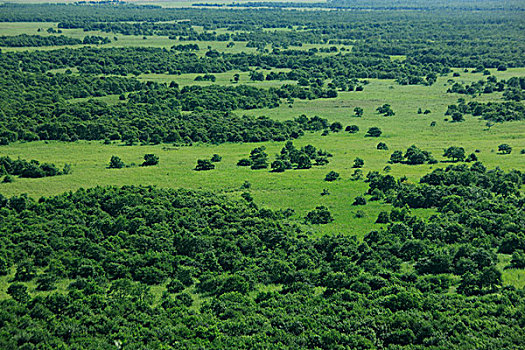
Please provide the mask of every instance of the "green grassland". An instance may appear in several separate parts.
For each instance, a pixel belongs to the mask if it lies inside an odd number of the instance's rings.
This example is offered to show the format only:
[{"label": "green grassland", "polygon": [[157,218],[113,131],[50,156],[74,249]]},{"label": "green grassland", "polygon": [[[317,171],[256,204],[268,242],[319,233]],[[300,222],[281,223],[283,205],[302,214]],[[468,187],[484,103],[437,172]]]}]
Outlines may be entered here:
[{"label": "green grassland", "polygon": [[[242,52],[251,53],[256,53],[256,48],[250,47],[246,47],[247,42],[235,42],[235,45],[227,48],[228,42],[214,41],[183,41],[171,39],[166,36],[158,36],[126,35],[115,33],[109,33],[101,31],[85,31],[81,28],[77,29],[62,29],[58,28],[58,23],[44,22],[0,22],[0,35],[7,36],[12,36],[24,34],[31,35],[49,36],[54,35],[61,35],[82,40],[87,35],[107,37],[112,41],[99,47],[105,48],[116,47],[137,47],[170,48],[174,45],[181,44],[195,43],[199,45],[200,50],[196,51],[197,55],[202,56],[210,49],[228,53],[238,53]],[[62,48],[77,48],[85,46],[95,46],[93,45],[66,45],[62,46],[22,47],[0,47],[3,52],[29,51],[42,50],[54,50]],[[300,46],[289,47],[298,50],[308,50],[312,48],[328,48],[334,46],[341,48],[351,49],[351,46],[346,45],[312,44],[304,44]],[[47,33],[48,28],[61,31],[61,33]],[[194,26],[194,29],[198,32],[203,32],[202,27]],[[227,29],[217,29],[217,34],[225,33]],[[319,55],[332,55],[335,53],[319,53]],[[286,28],[270,29],[273,30],[290,30]],[[267,48],[271,48],[268,44]]]},{"label": "green grassland", "polygon": [[[314,235],[329,233],[353,234],[361,237],[372,229],[378,229],[382,226],[374,223],[380,211],[389,210],[389,205],[376,202],[357,207],[351,205],[355,197],[366,192],[368,185],[362,181],[350,181],[354,157],[359,157],[365,160],[364,172],[383,171],[393,150],[404,150],[414,144],[443,161],[443,149],[452,145],[463,146],[468,153],[478,150],[477,156],[488,168],[525,169],[525,155],[520,154],[520,150],[525,148],[525,122],[511,122],[495,125],[489,131],[483,120],[467,115],[464,123],[452,123],[443,119],[447,106],[456,103],[459,97],[484,102],[501,100],[501,93],[487,94],[475,97],[446,93],[452,82],[470,83],[485,78],[482,74],[466,73],[457,68],[461,75],[452,79],[452,74],[440,78],[431,86],[401,86],[390,80],[369,79],[363,92],[340,92],[336,99],[297,100],[291,105],[284,103],[278,108],[241,111],[236,113],[257,116],[265,115],[276,120],[288,120],[303,114],[310,116],[318,115],[332,122],[338,121],[345,125],[357,124],[361,130],[356,134],[341,132],[323,136],[319,133],[310,133],[295,141],[296,147],[310,144],[334,154],[328,165],[307,170],[291,170],[284,173],[272,173],[267,170],[253,170],[236,166],[237,161],[248,156],[251,149],[264,145],[272,161],[285,142],[268,142],[260,144],[224,144],[220,145],[198,144],[188,147],[177,147],[170,145],[125,146],[118,144],[105,145],[100,142],[81,141],[72,143],[52,142],[18,143],[0,147],[0,154],[54,163],[59,166],[69,162],[73,167],[73,173],[65,176],[36,179],[17,179],[11,184],[0,183],[0,194],[11,196],[26,193],[35,198],[52,195],[80,188],[109,185],[154,185],[162,187],[205,189],[226,192],[237,198],[244,190],[240,186],[247,180],[252,186],[250,191],[258,205],[274,209],[295,209],[293,218],[301,221],[307,212],[320,205],[326,205],[336,220],[327,225],[305,226],[305,230]],[[240,74],[240,83],[266,88],[280,86],[288,81],[250,82],[248,72],[231,71],[214,75],[218,78],[215,83],[193,81],[198,74],[169,75],[165,74],[141,74],[139,80],[167,83],[174,81],[181,85],[234,85],[232,81],[234,74]],[[65,29],[63,35],[79,38],[89,35],[109,36],[113,41],[103,47],[119,47],[142,46],[168,48],[177,43],[186,43],[158,36],[151,37],[116,35],[100,32],[85,32],[80,29]],[[29,34],[50,35],[45,30],[50,27],[57,28],[55,23],[0,23],[0,34],[5,35]],[[446,166],[450,163],[441,162],[434,165],[413,166],[397,164],[391,166],[391,174],[397,177],[406,176],[409,181],[414,181],[434,168]],[[137,166],[121,169],[106,169],[111,155],[118,155],[127,164],[140,164],[145,153],[154,153],[161,158],[158,166],[145,168]],[[254,52],[255,48],[246,48],[246,43],[237,43],[231,48],[226,48],[227,42],[196,42],[200,47],[199,56],[211,48],[224,52]],[[213,171],[194,172],[197,159],[207,158],[216,153],[224,158]],[[523,286],[525,271],[507,270],[504,274],[506,283]],[[490,70],[499,79],[525,75],[524,67],[500,72]],[[395,112],[396,116],[384,117],[376,113],[375,108],[388,102]],[[379,138],[364,138],[365,131],[372,126],[379,126],[384,134]],[[497,154],[497,145],[508,142],[514,150],[510,155]],[[325,176],[331,169],[341,174],[340,180],[331,183],[323,181]],[[108,103],[119,103],[118,95],[111,95],[98,98]],[[353,109],[357,106],[364,108],[364,118],[353,117]],[[57,49],[56,47],[38,48],[2,48],[3,51],[14,50]],[[376,144],[381,141],[388,145],[389,151],[376,150]],[[416,210],[417,215],[426,216],[433,214],[433,210]],[[331,45],[303,45],[300,49],[327,47]],[[431,110],[430,115],[417,114],[418,108]],[[330,196],[320,196],[323,189],[328,189]],[[365,212],[363,217],[355,217],[358,210]],[[436,122],[436,127],[429,127],[432,121]],[[405,59],[397,56],[391,59]]]},{"label": "green grassland", "polygon": [[[523,122],[510,122],[497,125],[488,130],[484,122],[469,115],[463,123],[444,122],[444,113],[448,105],[465,95],[446,94],[448,77],[440,77],[434,86],[401,86],[387,80],[371,80],[363,92],[342,92],[337,98],[307,101],[296,100],[291,109],[286,103],[275,109],[238,111],[239,114],[264,115],[280,120],[294,118],[301,114],[316,115],[340,122],[344,125],[357,124],[361,130],[356,134],[341,132],[323,136],[319,133],[310,133],[295,141],[296,147],[310,144],[334,154],[328,165],[307,170],[292,170],[280,174],[262,170],[257,171],[235,166],[238,159],[248,157],[250,150],[262,144],[225,144],[219,145],[199,144],[189,147],[175,147],[170,145],[124,146],[120,144],[104,145],[100,142],[81,141],[72,143],[50,142],[17,143],[1,147],[2,155],[55,163],[60,166],[67,162],[73,164],[73,175],[36,179],[18,179],[13,183],[0,185],[0,190],[5,196],[26,193],[36,198],[79,188],[101,185],[125,185],[137,184],[208,189],[230,192],[237,196],[241,193],[240,186],[247,180],[253,185],[251,191],[258,205],[275,209],[293,208],[296,212],[295,218],[302,218],[310,210],[321,204],[329,207],[335,219],[332,224],[306,228],[318,234],[331,232],[362,235],[372,229],[380,227],[374,222],[379,212],[388,209],[388,205],[372,202],[363,207],[352,206],[353,199],[367,190],[366,182],[348,180],[354,171],[352,167],[355,156],[365,160],[364,173],[375,170],[383,171],[393,150],[404,150],[412,144],[431,152],[439,160],[444,160],[442,156],[443,149],[451,145],[463,146],[469,154],[479,149],[478,157],[488,168],[524,169],[525,157],[518,152],[525,147],[525,126]],[[437,167],[444,167],[450,164],[441,162],[434,165],[409,166],[400,164],[391,165],[391,174],[397,177],[407,176],[410,181],[417,181],[419,177]],[[106,168],[111,155],[119,155],[125,163],[140,164],[145,153],[154,153],[160,157],[160,163],[157,167],[143,168],[137,166],[118,170]],[[211,157],[215,152],[224,158],[213,171],[193,172],[197,159]],[[384,117],[375,113],[375,108],[389,102],[397,115],[391,117]],[[271,159],[283,148],[284,142],[263,142]],[[379,126],[383,131],[381,138],[364,138],[365,131],[371,126]],[[482,74],[463,73],[455,80],[467,82],[481,80]],[[508,142],[515,150],[509,155],[498,155],[497,145]],[[324,177],[331,169],[341,174],[341,179],[332,183],[325,182]],[[506,72],[493,72],[500,78],[524,74],[524,69],[514,69]],[[191,84],[195,75],[173,76],[182,85]],[[217,74],[218,83],[230,84],[229,78],[234,72]],[[171,81],[170,76],[145,76],[140,79],[162,81]],[[358,118],[352,116],[355,105],[365,109],[364,117]],[[495,93],[475,98],[481,101],[500,99],[499,95]],[[391,150],[383,151],[375,149],[379,141],[386,142]],[[419,107],[433,111],[428,115],[416,114]],[[366,215],[361,218],[355,218],[356,210],[362,210]],[[241,73],[241,82],[248,82],[247,73]],[[116,103],[115,95],[101,98]],[[331,193],[328,197],[319,195],[326,188]],[[429,127],[432,121],[437,121],[436,127]]]}]

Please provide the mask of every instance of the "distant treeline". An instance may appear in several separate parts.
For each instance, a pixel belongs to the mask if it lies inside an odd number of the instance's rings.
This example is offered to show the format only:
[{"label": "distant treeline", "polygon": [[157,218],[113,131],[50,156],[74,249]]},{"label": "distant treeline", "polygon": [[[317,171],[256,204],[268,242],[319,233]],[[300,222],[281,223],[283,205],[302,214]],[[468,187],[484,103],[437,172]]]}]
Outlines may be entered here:
[{"label": "distant treeline", "polygon": [[0,36],[0,46],[11,47],[29,47],[52,46],[77,45],[82,44],[82,41],[79,39],[68,37],[63,35],[57,36],[46,36],[34,35],[20,34],[22,35],[10,36]]}]

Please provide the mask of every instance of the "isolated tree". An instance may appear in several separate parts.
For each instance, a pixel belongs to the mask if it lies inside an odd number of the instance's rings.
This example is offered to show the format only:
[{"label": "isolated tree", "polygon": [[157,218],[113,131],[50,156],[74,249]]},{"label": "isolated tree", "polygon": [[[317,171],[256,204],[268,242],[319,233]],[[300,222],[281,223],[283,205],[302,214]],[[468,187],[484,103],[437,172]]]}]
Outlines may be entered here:
[{"label": "isolated tree", "polygon": [[354,113],[355,117],[362,117],[364,113],[364,112],[363,108],[359,107],[355,107],[354,109]]},{"label": "isolated tree", "polygon": [[339,122],[335,122],[330,125],[330,130],[333,132],[338,132],[342,130],[342,124]]},{"label": "isolated tree", "polygon": [[159,157],[153,154],[145,154],[144,157],[144,162],[140,165],[143,166],[150,166],[157,165],[159,162]]},{"label": "isolated tree", "polygon": [[125,165],[123,161],[117,156],[112,156],[110,160],[110,162],[108,168],[112,168],[117,169],[125,167]]},{"label": "isolated tree", "polygon": [[379,142],[376,147],[379,150],[387,150],[389,149],[387,145],[385,145],[387,144],[383,142]]},{"label": "isolated tree", "polygon": [[223,159],[222,158],[221,156],[217,154],[213,154],[213,156],[211,158],[211,162],[219,162]]},{"label": "isolated tree", "polygon": [[395,115],[394,111],[392,110],[390,105],[388,104],[384,104],[376,109],[376,110],[379,114],[383,114],[385,116],[391,116]]},{"label": "isolated tree", "polygon": [[241,159],[237,162],[237,166],[251,166],[252,162],[250,159],[244,158],[242,159]]},{"label": "isolated tree", "polygon": [[432,159],[430,153],[426,151],[420,150],[417,146],[413,145],[409,147],[405,153],[404,158],[406,159],[406,163],[412,165],[424,164],[426,162],[431,160]]},{"label": "isolated tree", "polygon": [[500,154],[510,154],[512,150],[512,147],[510,145],[506,144],[500,144],[498,147],[498,151],[502,153]]},{"label": "isolated tree", "polygon": [[369,128],[365,136],[366,137],[377,137],[381,136],[382,132],[378,127],[373,127]]},{"label": "isolated tree", "polygon": [[353,166],[351,167],[356,168],[362,168],[364,165],[364,160],[358,157],[357,156],[354,160]]},{"label": "isolated tree", "polygon": [[350,125],[346,127],[345,130],[346,131],[350,133],[357,133],[359,131],[359,127],[356,125]]},{"label": "isolated tree", "polygon": [[462,161],[465,159],[465,148],[456,146],[452,146],[444,150],[443,156],[452,159],[453,162]]},{"label": "isolated tree", "polygon": [[197,171],[202,171],[211,170],[215,168],[215,166],[210,160],[206,159],[198,159],[197,161],[197,165],[195,169]]},{"label": "isolated tree", "polygon": [[334,171],[331,171],[326,175],[324,180],[329,182],[337,180],[339,177],[339,173],[338,173]]}]

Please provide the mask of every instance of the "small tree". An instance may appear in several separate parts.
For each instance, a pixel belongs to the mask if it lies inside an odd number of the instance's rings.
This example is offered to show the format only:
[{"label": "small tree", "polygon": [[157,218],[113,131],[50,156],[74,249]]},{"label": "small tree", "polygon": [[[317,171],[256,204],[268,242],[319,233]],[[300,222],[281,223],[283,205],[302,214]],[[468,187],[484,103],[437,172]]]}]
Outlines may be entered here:
[{"label": "small tree", "polygon": [[475,153],[472,153],[470,154],[466,157],[465,162],[474,162],[478,161],[478,158]]},{"label": "small tree", "polygon": [[159,162],[159,157],[153,154],[145,154],[144,157],[144,162],[140,165],[143,166],[150,166],[157,165]]},{"label": "small tree", "polygon": [[237,162],[237,166],[251,166],[252,163],[250,159],[244,158],[242,159],[241,159]]},{"label": "small tree", "polygon": [[512,150],[512,147],[510,145],[506,144],[502,144],[498,146],[498,151],[502,153],[500,154],[510,154]]},{"label": "small tree", "polygon": [[365,136],[366,137],[377,137],[381,136],[382,132],[378,127],[373,127],[369,128]]},{"label": "small tree", "polygon": [[110,160],[110,162],[108,168],[117,169],[125,167],[125,163],[117,156],[112,156]]},{"label": "small tree", "polygon": [[359,127],[356,125],[350,125],[346,127],[345,130],[346,131],[353,134],[353,133],[357,133],[359,131]]},{"label": "small tree", "polygon": [[387,143],[381,142],[377,144],[376,148],[379,150],[387,150],[389,149],[387,145],[385,144]]},{"label": "small tree", "polygon": [[219,162],[223,159],[222,158],[221,156],[217,154],[213,154],[213,156],[211,158],[211,162]]},{"label": "small tree", "polygon": [[355,117],[362,117],[364,113],[364,112],[363,108],[359,107],[355,107],[354,109],[354,113]]},{"label": "small tree", "polygon": [[276,160],[271,164],[272,172],[284,172],[286,169],[286,167],[283,161],[279,160]]},{"label": "small tree", "polygon": [[390,162],[393,163],[400,163],[404,160],[403,153],[403,152],[398,150],[393,152],[390,158]]},{"label": "small tree", "polygon": [[197,165],[195,169],[197,171],[202,171],[211,170],[215,168],[215,166],[210,160],[206,159],[200,159],[198,160],[197,161]]},{"label": "small tree", "polygon": [[305,220],[307,223],[316,224],[327,224],[332,221],[333,221],[331,214],[328,209],[324,206],[317,206],[316,209],[308,213],[306,217],[305,216]]},{"label": "small tree", "polygon": [[452,161],[456,162],[459,161],[463,161],[465,158],[465,148],[456,146],[452,146],[444,150],[444,154],[443,155],[444,157],[452,159]]},{"label": "small tree", "polygon": [[330,125],[330,130],[333,132],[340,132],[342,129],[342,124],[339,122],[335,122]]},{"label": "small tree", "polygon": [[355,168],[362,168],[364,165],[364,160],[358,157],[357,156],[354,160],[354,163],[352,167]]},{"label": "small tree", "polygon": [[266,152],[264,152],[266,148],[264,146],[260,147],[259,147],[252,150],[250,155],[251,163],[251,169],[255,170],[258,169],[264,169],[268,168],[268,164],[267,160],[268,156]]},{"label": "small tree", "polygon": [[311,161],[308,155],[304,153],[303,153],[299,155],[297,163],[297,169],[308,169],[312,167]]},{"label": "small tree", "polygon": [[454,112],[452,115],[452,121],[455,122],[463,122],[464,120],[463,114],[459,112]]},{"label": "small tree", "polygon": [[365,197],[361,196],[357,196],[359,197],[356,197],[353,203],[351,204],[355,206],[362,205],[366,205],[366,201]]},{"label": "small tree", "polygon": [[329,182],[337,180],[339,177],[339,173],[338,173],[334,171],[330,171],[325,177],[324,181],[329,181]]},{"label": "small tree", "polygon": [[383,114],[385,116],[391,116],[395,115],[394,111],[392,110],[390,105],[388,104],[384,104],[376,109],[376,110],[379,114]]}]

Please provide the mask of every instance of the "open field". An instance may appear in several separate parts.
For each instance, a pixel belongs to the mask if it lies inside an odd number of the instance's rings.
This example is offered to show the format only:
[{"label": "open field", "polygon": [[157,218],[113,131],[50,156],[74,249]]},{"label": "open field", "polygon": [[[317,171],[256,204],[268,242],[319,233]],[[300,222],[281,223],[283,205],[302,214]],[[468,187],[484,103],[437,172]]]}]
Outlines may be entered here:
[{"label": "open field", "polygon": [[[312,229],[318,234],[332,232],[361,235],[380,225],[373,224],[379,211],[388,209],[387,205],[371,202],[363,207],[352,207],[353,199],[366,191],[367,183],[350,181],[354,157],[360,157],[366,162],[363,171],[383,171],[393,150],[405,150],[413,144],[430,152],[441,162],[443,149],[451,145],[463,146],[469,154],[479,149],[478,157],[488,168],[523,169],[525,158],[519,151],[525,148],[525,128],[522,122],[510,122],[496,125],[487,131],[485,122],[469,115],[464,123],[443,122],[446,105],[455,103],[460,94],[447,94],[445,84],[449,77],[442,77],[432,86],[401,86],[387,80],[371,80],[363,92],[342,92],[337,98],[308,101],[296,100],[291,108],[286,104],[274,109],[239,111],[238,113],[257,116],[265,115],[278,120],[292,119],[302,114],[315,115],[341,122],[343,126],[355,124],[361,129],[356,135],[343,132],[322,136],[318,133],[305,135],[294,142],[297,146],[310,144],[334,154],[328,165],[307,170],[292,170],[279,175],[266,170],[254,171],[236,166],[237,161],[248,156],[251,149],[264,144],[271,159],[283,148],[284,142],[212,145],[198,144],[191,147],[174,147],[170,145],[140,146],[104,145],[100,142],[81,141],[73,143],[49,142],[19,143],[1,147],[2,155],[55,163],[60,167],[65,163],[73,164],[73,175],[39,179],[18,179],[12,184],[0,184],[0,191],[6,195],[28,194],[36,198],[60,193],[82,187],[134,184],[155,185],[162,187],[175,187],[200,188],[239,193],[243,181],[250,181],[256,204],[274,209],[293,208],[298,219],[318,205],[325,205],[333,211],[335,222]],[[112,155],[119,155],[125,163],[139,163],[145,153],[154,153],[162,159],[157,167],[147,168],[134,167],[118,170],[105,169]],[[435,165],[412,166],[399,164],[391,164],[391,174],[396,177],[406,176],[413,182],[436,167],[445,167],[450,163],[440,163]],[[197,159],[207,158],[216,153],[224,157],[215,170],[207,172],[193,172]],[[175,81],[182,85],[192,84],[195,75],[180,76],[141,75],[140,79],[162,82]],[[376,113],[374,108],[389,102],[396,113],[394,117],[384,117]],[[378,138],[364,138],[365,131],[372,126],[379,126],[384,134]],[[467,82],[481,80],[482,74],[464,73],[454,80]],[[500,79],[523,74],[524,69],[511,69],[505,72],[494,72]],[[509,156],[497,153],[497,145],[509,143],[515,149]],[[324,177],[331,169],[341,174],[341,179],[333,183],[324,182]],[[218,84],[230,84],[229,80],[235,72],[216,74]],[[266,87],[273,86],[276,82],[249,83],[247,73],[240,73],[242,82]],[[500,94],[492,93],[475,98],[481,101],[497,99]],[[364,118],[352,117],[355,106],[364,108]],[[376,150],[378,141],[386,142],[389,151]],[[432,114],[424,115],[415,113],[419,107],[432,110]],[[107,96],[100,99],[117,104],[118,97]],[[366,217],[355,218],[356,210],[364,210]],[[331,192],[329,196],[319,195],[325,187]],[[429,127],[432,121],[437,121],[436,127]]]}]

